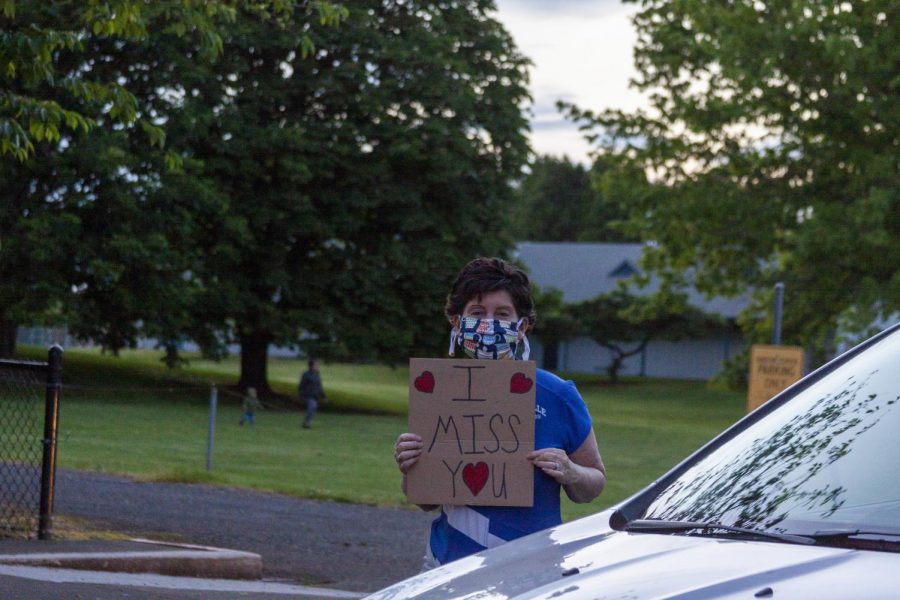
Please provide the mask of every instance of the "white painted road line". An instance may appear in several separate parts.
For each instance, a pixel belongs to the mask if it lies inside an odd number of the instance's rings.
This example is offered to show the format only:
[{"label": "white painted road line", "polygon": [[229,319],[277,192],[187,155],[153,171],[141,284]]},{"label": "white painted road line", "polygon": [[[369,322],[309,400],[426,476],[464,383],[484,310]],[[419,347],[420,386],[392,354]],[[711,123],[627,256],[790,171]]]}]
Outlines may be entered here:
[{"label": "white painted road line", "polygon": [[358,599],[366,594],[325,588],[294,585],[275,582],[193,578],[148,574],[135,574],[47,568],[0,564],[0,575],[59,583],[74,583],[158,588],[181,590],[239,592],[277,594],[323,598],[346,599]]}]

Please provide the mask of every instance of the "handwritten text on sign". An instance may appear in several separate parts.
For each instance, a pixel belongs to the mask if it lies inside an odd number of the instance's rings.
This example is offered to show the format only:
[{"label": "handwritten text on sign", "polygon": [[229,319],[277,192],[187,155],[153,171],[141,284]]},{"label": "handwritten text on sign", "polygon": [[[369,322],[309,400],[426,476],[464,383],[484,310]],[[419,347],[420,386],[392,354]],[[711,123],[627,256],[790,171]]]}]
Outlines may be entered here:
[{"label": "handwritten text on sign", "polygon": [[409,431],[422,436],[424,447],[420,460],[408,474],[407,495],[409,501],[418,504],[438,504],[516,506],[532,506],[534,467],[524,457],[534,449],[535,363],[530,361],[504,361],[435,359],[410,359]]}]

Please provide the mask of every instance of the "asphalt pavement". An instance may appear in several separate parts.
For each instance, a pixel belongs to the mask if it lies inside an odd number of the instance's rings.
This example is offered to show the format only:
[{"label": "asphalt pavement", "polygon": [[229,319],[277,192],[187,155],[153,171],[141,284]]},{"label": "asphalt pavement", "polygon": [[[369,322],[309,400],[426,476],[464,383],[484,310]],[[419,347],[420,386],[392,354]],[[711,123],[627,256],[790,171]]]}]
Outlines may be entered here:
[{"label": "asphalt pavement", "polygon": [[[0,598],[198,598],[266,597],[355,598],[418,572],[431,517],[421,511],[298,499],[283,495],[206,485],[145,482],[103,474],[61,470],[57,474],[55,514],[78,520],[89,530],[111,532],[154,543],[117,540],[50,541],[0,540],[0,562],[7,556],[6,564],[0,564]],[[182,572],[156,569],[166,575],[114,573],[87,575],[96,571],[73,571],[65,561],[10,564],[10,556],[30,554],[70,555],[80,553],[148,554],[145,560],[158,559],[165,553],[184,553],[170,564],[181,565]],[[184,572],[186,560],[207,561],[216,551],[223,553],[218,560],[244,562],[243,581],[222,578],[217,571]],[[258,556],[260,580],[252,580],[252,556]]]},{"label": "asphalt pavement", "polygon": [[14,600],[88,599],[92,600],[147,599],[167,599],[228,600],[251,597],[258,600],[294,598],[298,600],[356,600],[364,594],[266,581],[250,581],[166,576],[150,574],[128,574],[6,565],[0,564],[0,598]]}]

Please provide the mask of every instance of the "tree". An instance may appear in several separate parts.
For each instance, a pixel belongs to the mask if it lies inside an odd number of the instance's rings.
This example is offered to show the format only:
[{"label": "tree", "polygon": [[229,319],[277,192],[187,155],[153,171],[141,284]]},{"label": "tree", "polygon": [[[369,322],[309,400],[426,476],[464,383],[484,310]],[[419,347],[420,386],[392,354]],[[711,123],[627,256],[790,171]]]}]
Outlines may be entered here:
[{"label": "tree", "polygon": [[[114,141],[99,127],[71,144],[64,153],[51,153],[39,146],[37,157],[22,164],[0,161],[0,222],[3,226],[0,241],[0,310],[7,322],[10,340],[6,353],[13,354],[16,323],[58,323],[68,321],[73,331],[94,339],[109,348],[116,349],[136,342],[136,321],[153,317],[160,308],[146,301],[132,302],[136,292],[148,300],[147,290],[153,289],[160,266],[169,258],[159,228],[159,216],[145,201],[147,196],[127,178],[116,172],[128,166],[120,141]],[[82,329],[79,315],[90,315],[96,321],[107,315],[108,327],[103,331]],[[136,179],[140,172],[131,172]]]},{"label": "tree", "polygon": [[612,353],[612,359],[606,370],[612,382],[617,382],[619,374],[626,358],[642,353],[651,340],[677,340],[700,336],[720,330],[723,326],[720,319],[688,305],[683,296],[674,296],[663,291],[645,296],[637,296],[621,288],[593,299],[569,306],[569,310],[584,332],[600,345]]},{"label": "tree", "polygon": [[[130,50],[149,38],[171,37],[192,48],[196,61],[213,60],[221,48],[220,27],[235,17],[231,2],[157,1],[19,3],[9,0],[0,3],[0,60],[3,82],[0,92],[0,357],[14,353],[17,323],[67,320],[74,333],[94,339],[113,351],[135,343],[139,335],[171,335],[186,290],[182,276],[186,265],[170,242],[184,238],[184,214],[155,205],[153,193],[162,172],[180,166],[180,156],[160,152],[165,139],[164,120],[140,104],[136,93],[148,80],[135,71],[140,63],[127,63]],[[331,3],[315,2],[296,12],[291,1],[271,0],[254,4],[255,12],[276,19],[316,13],[326,25],[340,19],[343,12]],[[312,48],[308,34],[299,37],[306,53]]]},{"label": "tree", "polygon": [[[49,203],[46,210],[35,210],[35,203],[31,201],[33,193],[50,194],[49,186],[32,187],[33,179],[24,175],[26,167],[0,161],[0,357],[10,357],[15,355],[17,324],[23,321],[35,321],[52,309],[60,291],[66,288],[65,272],[62,267],[77,236],[77,220],[63,214],[58,205]],[[35,169],[27,169],[29,175],[40,171],[35,164]]]},{"label": "tree", "polygon": [[534,305],[538,316],[532,332],[540,340],[543,350],[543,368],[554,371],[557,367],[559,344],[581,334],[581,325],[564,302],[562,292],[555,288],[534,288],[533,293]]},{"label": "tree", "polygon": [[[214,354],[231,340],[241,344],[241,386],[268,390],[266,369],[269,344],[302,344],[311,351],[336,356],[395,361],[440,346],[448,328],[439,311],[449,282],[463,262],[481,253],[500,254],[510,241],[504,235],[512,181],[528,154],[522,106],[527,99],[527,63],[491,12],[493,2],[389,2],[359,0],[345,3],[349,16],[339,27],[310,33],[317,52],[303,61],[299,39],[302,23],[276,23],[242,12],[223,35],[223,54],[215,64],[193,64],[180,39],[168,37],[138,50],[145,64],[135,73],[149,73],[145,106],[167,118],[167,144],[183,156],[184,173],[164,173],[158,193],[174,201],[189,196],[207,205],[194,221],[187,243],[194,258],[189,277],[196,285],[185,333]],[[176,89],[178,94],[154,94],[156,89]]]},{"label": "tree", "polygon": [[[61,141],[63,131],[87,131],[105,120],[127,126],[139,120],[151,143],[161,144],[165,131],[151,120],[141,119],[134,94],[116,79],[97,78],[94,65],[82,62],[70,63],[70,57],[81,55],[91,40],[102,38],[125,42],[148,39],[152,32],[190,37],[196,43],[199,57],[210,59],[218,55],[222,44],[218,28],[235,17],[234,3],[223,0],[159,0],[152,2],[133,0],[65,0],[48,3],[22,3],[15,0],[1,0],[0,5],[0,24],[4,33],[0,38],[0,61],[3,86],[0,90],[0,156],[10,155],[22,162],[34,155],[36,143]],[[289,18],[295,11],[295,2],[288,0],[264,0],[252,4],[252,10],[278,18]],[[326,1],[304,3],[307,12],[316,12],[323,24],[339,22],[344,13],[340,6]],[[300,40],[305,54],[313,49],[308,34]]]},{"label": "tree", "polygon": [[582,165],[570,161],[568,157],[538,156],[530,166],[530,171],[522,180],[517,192],[516,204],[513,215],[513,234],[517,239],[536,241],[575,241],[579,236],[585,215],[590,207],[592,194],[588,172]]},{"label": "tree", "polygon": [[[527,62],[492,15],[493,2],[353,2],[347,21],[338,28],[320,28],[306,11],[286,17],[255,11],[245,4],[220,31],[223,52],[215,63],[199,59],[197,45],[177,32],[151,28],[148,39],[89,37],[72,61],[76,66],[90,60],[97,77],[120,84],[136,99],[136,111],[165,130],[168,155],[177,157],[176,170],[139,141],[140,127],[106,122],[45,150],[52,160],[32,161],[10,171],[29,192],[9,218],[43,215],[54,227],[71,221],[74,254],[66,260],[46,310],[64,310],[76,332],[99,339],[112,350],[132,344],[138,335],[157,335],[175,363],[179,341],[192,338],[215,356],[232,340],[243,344],[241,385],[266,390],[266,349],[269,343],[300,344],[329,355],[396,361],[440,345],[447,328],[439,313],[447,283],[462,263],[481,253],[501,254],[511,241],[505,235],[512,181],[526,157]],[[305,35],[318,51],[304,59]]]},{"label": "tree", "polygon": [[538,156],[530,166],[530,171],[522,180],[517,191],[513,217],[513,234],[517,239],[535,241],[597,241],[610,242],[633,241],[632,237],[619,230],[616,224],[626,215],[617,197],[608,195],[600,184],[594,185],[593,180],[601,181],[607,169],[603,161],[597,161],[590,170],[580,164],[571,162],[567,157]]},{"label": "tree", "polygon": [[649,93],[650,109],[631,112],[611,110],[596,113],[569,106],[569,113],[597,136],[600,152],[619,167],[648,172],[654,185],[629,204],[631,230],[657,243],[648,253],[645,266],[675,282],[693,267],[693,285],[712,296],[756,289],[756,307],[742,317],[752,339],[768,339],[768,297],[775,281],[786,282],[785,339],[825,351],[842,321],[858,326],[900,309],[900,181],[897,170],[898,94],[896,28],[898,5],[888,0],[833,2],[821,0],[790,2],[645,0],[634,19],[639,37],[635,52],[638,89]]},{"label": "tree", "polygon": [[[147,38],[149,28],[159,27],[169,31],[196,31],[205,51],[214,55],[221,43],[214,30],[220,21],[233,16],[233,9],[221,2],[165,2],[144,3],[131,0],[39,3],[21,3],[14,0],[4,0],[0,6],[0,23],[4,32],[0,42],[0,61],[4,85],[0,94],[0,156],[10,155],[21,162],[34,155],[36,142],[59,142],[63,131],[88,131],[99,122],[107,120],[122,124],[131,124],[138,119],[135,97],[116,80],[96,80],[89,65],[69,62],[69,58],[83,50],[86,39],[100,36],[129,40]],[[147,133],[159,141],[162,131],[146,121]]]}]

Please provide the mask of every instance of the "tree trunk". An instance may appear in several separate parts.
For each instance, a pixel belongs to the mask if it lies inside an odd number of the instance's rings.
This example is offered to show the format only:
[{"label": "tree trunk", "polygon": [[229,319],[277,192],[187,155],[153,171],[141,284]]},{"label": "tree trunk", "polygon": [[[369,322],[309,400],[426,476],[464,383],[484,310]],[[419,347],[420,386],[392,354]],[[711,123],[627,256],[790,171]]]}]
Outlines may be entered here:
[{"label": "tree trunk", "polygon": [[267,376],[267,352],[271,339],[269,335],[259,332],[254,332],[241,338],[241,372],[238,387],[243,391],[250,387],[255,388],[258,395],[262,396],[271,394]]},{"label": "tree trunk", "polygon": [[3,316],[0,316],[0,358],[10,358],[14,356],[16,347],[17,325],[14,321]]},{"label": "tree trunk", "polygon": [[613,352],[613,358],[611,364],[606,368],[612,384],[618,383],[619,379],[618,375],[626,359],[643,351],[649,342],[649,338],[645,338],[637,347],[629,351],[624,350],[615,344],[604,343],[600,344]]},{"label": "tree trunk", "polygon": [[623,359],[619,353],[615,354],[611,363],[607,368],[607,372],[609,377],[612,384],[617,384],[619,380],[618,377],[619,369],[620,371],[622,365]]}]

